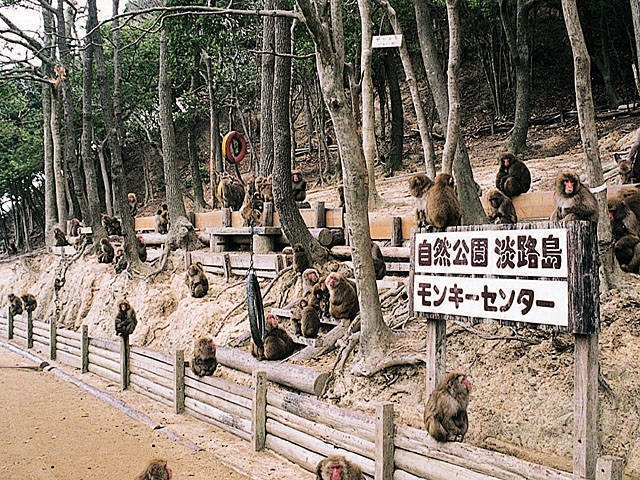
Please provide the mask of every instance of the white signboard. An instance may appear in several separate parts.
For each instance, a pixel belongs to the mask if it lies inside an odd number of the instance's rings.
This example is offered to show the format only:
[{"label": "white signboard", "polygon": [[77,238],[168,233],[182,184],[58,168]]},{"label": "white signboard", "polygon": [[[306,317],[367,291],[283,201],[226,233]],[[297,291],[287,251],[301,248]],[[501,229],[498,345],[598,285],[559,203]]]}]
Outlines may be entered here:
[{"label": "white signboard", "polygon": [[402,35],[383,35],[379,36],[372,36],[372,48],[384,48],[399,47],[402,45],[403,37]]}]

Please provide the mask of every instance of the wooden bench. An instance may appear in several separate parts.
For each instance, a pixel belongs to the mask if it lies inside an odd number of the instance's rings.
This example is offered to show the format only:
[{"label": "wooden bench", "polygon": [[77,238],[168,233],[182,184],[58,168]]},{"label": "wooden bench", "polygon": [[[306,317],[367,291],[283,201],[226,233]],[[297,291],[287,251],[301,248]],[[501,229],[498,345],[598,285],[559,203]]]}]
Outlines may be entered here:
[{"label": "wooden bench", "polygon": [[205,233],[210,236],[210,248],[211,252],[222,252],[229,251],[234,244],[243,243],[247,240],[252,241],[253,253],[265,253],[274,251],[275,243],[276,239],[282,236],[282,232],[280,227],[210,227],[205,229]]},{"label": "wooden bench", "polygon": [[245,252],[232,252],[214,253],[202,251],[185,252],[185,268],[196,262],[201,262],[205,271],[211,273],[221,275],[228,279],[232,276],[245,276],[252,267],[254,272],[259,278],[275,278],[281,270],[290,265],[292,261],[291,256],[275,253],[266,253],[253,255],[253,265],[251,265],[251,257]]}]

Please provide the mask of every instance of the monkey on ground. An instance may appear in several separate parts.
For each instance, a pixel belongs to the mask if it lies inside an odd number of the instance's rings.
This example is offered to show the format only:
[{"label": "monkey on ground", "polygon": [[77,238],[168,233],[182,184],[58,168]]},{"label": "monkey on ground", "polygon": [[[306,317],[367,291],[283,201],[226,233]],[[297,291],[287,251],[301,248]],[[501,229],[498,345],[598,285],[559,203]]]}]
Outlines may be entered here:
[{"label": "monkey on ground", "polygon": [[37,301],[36,297],[32,294],[28,293],[24,293],[21,297],[23,303],[24,309],[27,312],[32,312],[36,309],[37,305]]},{"label": "monkey on ground", "polygon": [[222,172],[219,188],[222,202],[225,208],[229,208],[233,211],[238,211],[242,206],[245,195],[245,190],[242,184],[236,180],[227,172]]},{"label": "monkey on ground", "polygon": [[117,335],[122,336],[127,336],[133,333],[137,324],[137,320],[135,312],[133,308],[128,301],[123,299],[118,304],[118,312],[115,319],[115,330]]},{"label": "monkey on ground", "polygon": [[444,172],[441,172],[436,176],[434,184],[429,190],[427,201],[427,219],[429,224],[443,232],[448,226],[456,226],[460,224],[461,214],[460,204],[454,189],[455,184],[452,176]]},{"label": "monkey on ground", "polygon": [[306,193],[307,183],[305,179],[303,179],[301,171],[297,170],[291,172],[292,176],[292,182],[293,198],[295,202],[304,202],[306,198]]},{"label": "monkey on ground", "polygon": [[570,171],[565,171],[560,173],[556,176],[554,197],[556,204],[556,209],[551,217],[551,221],[571,221],[584,220],[598,222],[598,207],[596,199],[586,186],[582,184],[577,174]]},{"label": "monkey on ground", "polygon": [[70,220],[69,227],[69,235],[75,237],[79,236],[79,229],[81,225],[81,222],[76,218],[74,218]]},{"label": "monkey on ground", "polygon": [[103,213],[101,216],[101,222],[107,233],[110,237],[111,235],[122,236],[122,229],[121,222],[115,216],[113,217]]},{"label": "monkey on ground", "polygon": [[305,297],[311,292],[313,288],[318,282],[320,278],[319,272],[314,268],[308,268],[303,271],[302,276],[302,296]]},{"label": "monkey on ground", "polygon": [[136,477],[135,480],[170,480],[172,477],[172,469],[168,466],[166,461],[162,459],[153,459],[148,465],[143,472]]},{"label": "monkey on ground", "polygon": [[9,295],[8,293],[8,297],[9,305],[10,303],[9,309],[12,315],[17,315],[22,314],[23,310],[23,303],[20,297],[17,296],[12,293],[10,293]]},{"label": "monkey on ground", "polygon": [[154,220],[155,229],[156,233],[164,234],[168,234],[169,226],[168,211],[161,208],[157,210]]},{"label": "monkey on ground", "polygon": [[269,314],[265,319],[265,329],[266,335],[264,339],[262,348],[257,347],[252,341],[252,355],[259,360],[265,359],[268,360],[281,360],[288,357],[293,353],[295,346],[293,341],[287,332],[278,325],[277,321],[273,315]]},{"label": "monkey on ground", "polygon": [[488,195],[488,200],[490,204],[491,210],[488,217],[491,222],[497,224],[514,224],[518,221],[516,212],[512,200],[502,192],[496,189],[492,189]]},{"label": "monkey on ground", "polygon": [[99,241],[99,250],[97,259],[99,263],[112,263],[114,259],[115,252],[113,247],[111,243],[108,238],[104,237]]},{"label": "monkey on ground", "polygon": [[65,246],[69,245],[69,243],[65,235],[62,231],[61,229],[56,227],[53,232],[54,234],[55,246]]},{"label": "monkey on ground", "polygon": [[361,468],[356,464],[348,460],[343,455],[329,455],[318,463],[316,467],[316,480],[364,480],[364,477]]},{"label": "monkey on ground", "polygon": [[195,298],[202,298],[208,293],[209,283],[201,262],[194,262],[187,269],[185,281],[190,290],[191,296]]},{"label": "monkey on ground", "polygon": [[301,275],[306,269],[310,267],[309,262],[304,247],[299,242],[293,246],[293,268],[295,272]]},{"label": "monkey on ground", "polygon": [[207,376],[212,376],[217,366],[216,351],[216,346],[213,340],[209,338],[201,337],[203,338],[198,339],[194,346],[194,352],[191,364],[191,369],[195,375],[200,377]]},{"label": "monkey on ground", "polygon": [[296,333],[308,338],[315,338],[319,332],[320,324],[320,313],[313,302],[309,301],[305,298],[302,298],[297,301],[297,308],[299,311],[300,315],[299,319],[293,319]]},{"label": "monkey on ground", "polygon": [[445,378],[434,390],[430,395],[425,408],[424,415],[425,426],[430,436],[439,442],[454,441],[462,441],[468,429],[467,407],[470,393],[472,386],[465,374],[458,372],[450,372]]},{"label": "monkey on ground", "polygon": [[617,197],[608,200],[607,204],[608,208],[608,213],[614,241],[619,239],[625,235],[629,234],[637,236],[640,236],[640,224],[635,214],[621,198]]},{"label": "monkey on ground", "polygon": [[147,251],[146,244],[142,236],[137,234],[136,239],[136,248],[140,261],[145,262],[147,259]]},{"label": "monkey on ground", "polygon": [[330,298],[329,313],[334,319],[344,319],[353,320],[359,312],[359,305],[356,291],[351,282],[346,279],[341,273],[333,272],[326,277],[325,283],[329,291]]},{"label": "monkey on ground", "polygon": [[129,263],[126,256],[125,252],[121,247],[116,250],[114,261],[115,265],[115,269],[116,275],[127,269]]},{"label": "monkey on ground", "polygon": [[640,273],[640,238],[635,235],[624,235],[615,242],[614,247],[614,254],[622,270],[626,272],[635,273]]},{"label": "monkey on ground", "polygon": [[627,155],[620,157],[614,154],[620,174],[622,184],[635,183],[640,182],[640,128],[636,132],[635,139],[630,150]]},{"label": "monkey on ground", "polygon": [[137,212],[138,205],[137,200],[135,193],[132,192],[127,194],[127,200],[130,211],[131,216],[134,217],[136,216]]},{"label": "monkey on ground", "polygon": [[386,274],[386,264],[383,257],[381,250],[378,244],[372,241],[372,249],[371,249],[373,261],[375,275],[375,279],[380,280],[384,278]]},{"label": "monkey on ground", "polygon": [[496,177],[496,188],[504,193],[507,197],[513,197],[522,194],[529,190],[531,183],[531,174],[526,164],[516,158],[515,155],[509,152],[504,152],[499,155],[499,170]]},{"label": "monkey on ground", "polygon": [[416,208],[415,213],[416,217],[416,221],[418,228],[423,228],[428,224],[427,215],[427,202],[429,189],[433,186],[434,182],[425,174],[419,173],[411,176],[409,180],[409,191],[412,196],[416,198]]}]

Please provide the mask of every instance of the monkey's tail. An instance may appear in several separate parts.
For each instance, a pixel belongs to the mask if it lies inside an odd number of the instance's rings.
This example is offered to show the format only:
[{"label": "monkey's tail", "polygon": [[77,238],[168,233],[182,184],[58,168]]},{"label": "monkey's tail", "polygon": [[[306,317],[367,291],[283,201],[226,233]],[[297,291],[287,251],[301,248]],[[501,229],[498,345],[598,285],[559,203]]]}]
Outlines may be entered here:
[{"label": "monkey's tail", "polygon": [[262,348],[265,334],[265,324],[264,311],[260,286],[256,274],[251,271],[247,277],[247,300],[250,328],[253,341],[258,348]]}]

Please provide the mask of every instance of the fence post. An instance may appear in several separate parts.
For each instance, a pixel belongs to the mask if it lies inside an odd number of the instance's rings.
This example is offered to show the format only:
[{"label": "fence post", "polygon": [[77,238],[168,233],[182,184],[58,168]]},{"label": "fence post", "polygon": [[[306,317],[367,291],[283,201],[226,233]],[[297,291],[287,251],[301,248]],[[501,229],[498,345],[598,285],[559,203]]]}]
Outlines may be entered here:
[{"label": "fence post", "polygon": [[29,349],[33,348],[33,325],[32,312],[30,311],[25,313],[27,313],[27,348]]},{"label": "fence post", "polygon": [[81,373],[87,373],[89,370],[88,365],[89,367],[89,357],[88,359],[89,352],[89,345],[88,328],[87,324],[82,326],[81,339]]},{"label": "fence post", "polygon": [[403,241],[402,228],[402,217],[393,217],[392,219],[391,242],[391,246],[394,247],[398,246],[402,246]]},{"label": "fence post", "polygon": [[8,329],[8,333],[7,337],[9,341],[10,340],[13,339],[14,333],[14,320],[12,312],[10,306],[7,309]]},{"label": "fence post", "polygon": [[393,480],[394,474],[394,433],[395,429],[394,422],[394,411],[392,403],[388,402],[376,406],[375,443],[375,480]]},{"label": "fence post", "polygon": [[623,460],[618,457],[608,455],[597,458],[596,475],[596,480],[622,480],[624,467]]},{"label": "fence post", "polygon": [[51,319],[50,322],[50,360],[56,360],[57,354],[57,324],[55,320]]},{"label": "fence post", "polygon": [[129,338],[127,334],[123,334],[121,338],[120,359],[121,386],[122,390],[127,389],[129,385],[130,351]]},{"label": "fence post", "polygon": [[252,405],[252,442],[255,451],[261,451],[265,448],[266,432],[267,377],[266,371],[255,371],[253,375],[253,391],[254,395]]},{"label": "fence post", "polygon": [[174,377],[175,381],[174,390],[174,401],[175,413],[179,414],[184,413],[185,407],[185,369],[184,350],[178,350],[175,352],[174,369]]},{"label": "fence post", "polygon": [[322,228],[326,227],[326,221],[325,204],[323,201],[319,201],[314,204],[315,216],[315,223],[314,228]]}]

